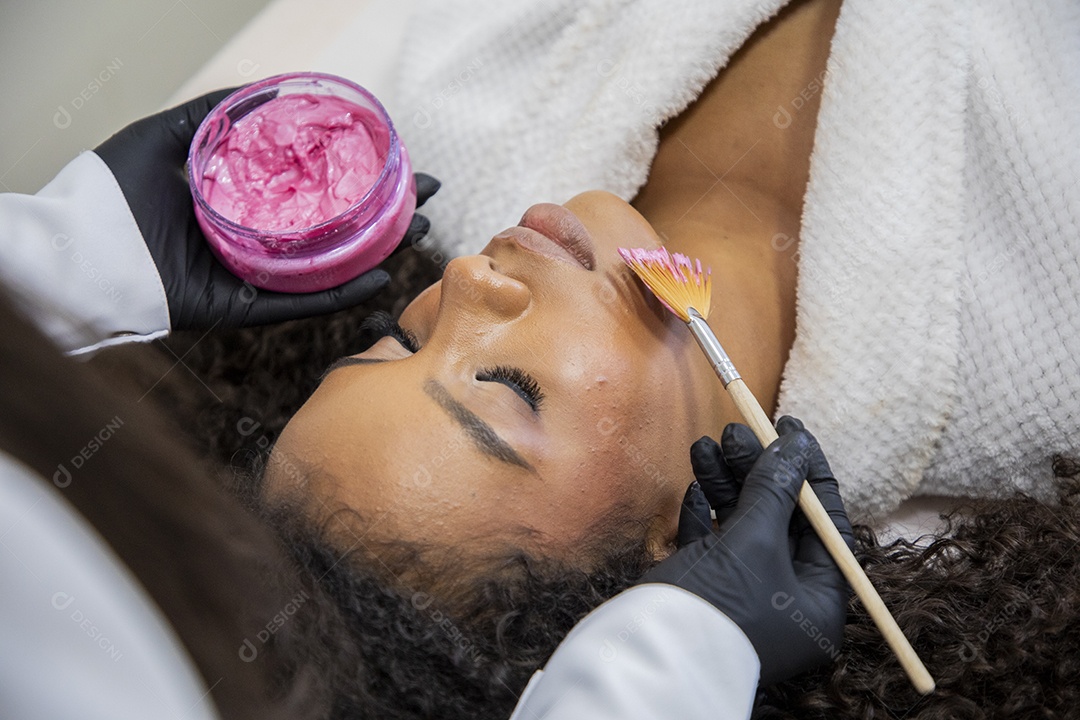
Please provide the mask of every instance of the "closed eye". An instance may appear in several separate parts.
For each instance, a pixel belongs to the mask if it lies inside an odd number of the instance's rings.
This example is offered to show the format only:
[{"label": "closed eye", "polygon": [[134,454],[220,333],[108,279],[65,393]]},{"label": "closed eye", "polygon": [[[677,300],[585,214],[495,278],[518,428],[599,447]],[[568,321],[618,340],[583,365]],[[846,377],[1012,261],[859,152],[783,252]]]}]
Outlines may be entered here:
[{"label": "closed eye", "polygon": [[481,370],[476,376],[477,381],[497,382],[505,385],[511,389],[528,404],[534,413],[539,412],[544,400],[544,394],[538,382],[529,374],[519,368],[502,365],[489,369]]},{"label": "closed eye", "polygon": [[[478,381],[500,383],[510,388],[527,404],[534,413],[538,413],[542,406],[545,396],[538,382],[530,374],[519,368],[502,365],[478,371],[476,377]],[[377,311],[362,322],[360,332],[369,342],[369,346],[385,337],[392,337],[411,353],[418,353],[421,346],[415,334],[404,328],[386,311]]]},{"label": "closed eye", "polygon": [[403,328],[390,314],[384,311],[377,311],[363,321],[360,328],[361,334],[370,340],[370,345],[385,337],[392,337],[410,352],[415,353],[420,350],[420,345],[418,340],[412,332]]}]

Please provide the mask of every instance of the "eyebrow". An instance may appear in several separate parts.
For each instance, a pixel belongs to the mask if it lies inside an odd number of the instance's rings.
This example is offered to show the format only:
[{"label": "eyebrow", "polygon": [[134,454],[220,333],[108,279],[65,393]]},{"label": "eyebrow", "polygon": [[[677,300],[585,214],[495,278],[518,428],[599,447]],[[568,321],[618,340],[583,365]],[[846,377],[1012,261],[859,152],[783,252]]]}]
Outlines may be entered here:
[{"label": "eyebrow", "polygon": [[428,379],[424,386],[425,393],[435,401],[453,420],[459,424],[481,452],[498,460],[523,468],[530,472],[535,472],[534,468],[505,441],[497,435],[492,427],[457,401],[442,384],[433,379]]},{"label": "eyebrow", "polygon": [[330,373],[339,368],[347,366],[358,365],[365,365],[386,362],[388,361],[384,359],[350,357],[341,358],[333,362],[323,373],[319,378],[320,382],[326,378]]},{"label": "eyebrow", "polygon": [[[462,427],[476,446],[482,453],[499,460],[522,468],[535,473],[535,469],[495,432],[491,426],[456,400],[442,384],[433,379],[428,379],[424,386],[425,393],[430,397],[456,422]],[[325,378],[333,371],[341,367],[373,364],[389,361],[384,359],[351,357],[341,358],[333,362],[322,375],[320,380]]]}]

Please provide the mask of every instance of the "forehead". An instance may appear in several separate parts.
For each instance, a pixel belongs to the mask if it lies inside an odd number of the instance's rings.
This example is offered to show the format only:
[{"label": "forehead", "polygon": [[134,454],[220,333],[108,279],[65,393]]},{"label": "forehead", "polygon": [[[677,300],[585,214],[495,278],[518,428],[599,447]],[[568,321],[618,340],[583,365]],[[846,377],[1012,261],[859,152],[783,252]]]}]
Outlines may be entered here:
[{"label": "forehead", "polygon": [[318,389],[291,424],[297,425],[322,448],[330,464],[365,465],[396,470],[398,477],[425,471],[421,466],[425,452],[441,457],[468,454],[473,461],[484,460],[530,472],[535,471],[485,413],[483,405],[469,399],[472,394],[459,383],[441,381],[424,365],[412,358],[372,362],[371,358],[346,358],[342,365],[328,374]]}]

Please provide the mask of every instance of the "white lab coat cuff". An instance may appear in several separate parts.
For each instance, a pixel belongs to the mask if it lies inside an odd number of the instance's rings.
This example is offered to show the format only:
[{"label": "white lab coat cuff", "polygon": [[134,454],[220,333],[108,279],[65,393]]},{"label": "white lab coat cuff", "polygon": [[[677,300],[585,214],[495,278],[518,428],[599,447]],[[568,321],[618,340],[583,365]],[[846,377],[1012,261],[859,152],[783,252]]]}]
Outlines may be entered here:
[{"label": "white lab coat cuff", "polygon": [[695,595],[671,585],[647,584],[633,587],[605,603],[584,618],[561,643],[544,670],[533,675],[510,720],[578,718],[662,718],[705,719],[748,718],[753,706],[761,664],[751,643],[737,625],[715,607]]},{"label": "white lab coat cuff", "polygon": [[93,152],[83,152],[36,195],[0,194],[0,278],[22,311],[64,350],[76,354],[127,341],[149,341],[167,334],[170,326],[167,298],[156,267],[120,187],[106,164]]}]

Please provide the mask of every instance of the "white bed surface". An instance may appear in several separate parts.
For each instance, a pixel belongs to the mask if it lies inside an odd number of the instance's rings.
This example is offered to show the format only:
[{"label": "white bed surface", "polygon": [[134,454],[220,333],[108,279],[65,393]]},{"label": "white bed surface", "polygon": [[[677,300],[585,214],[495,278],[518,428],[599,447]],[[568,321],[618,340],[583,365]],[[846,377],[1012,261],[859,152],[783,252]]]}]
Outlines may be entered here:
[{"label": "white bed surface", "polygon": [[341,75],[365,87],[379,98],[393,114],[393,65],[404,36],[405,25],[413,7],[413,0],[274,0],[177,91],[170,101],[171,105],[219,88],[242,85],[272,75],[294,71],[313,70]]}]

